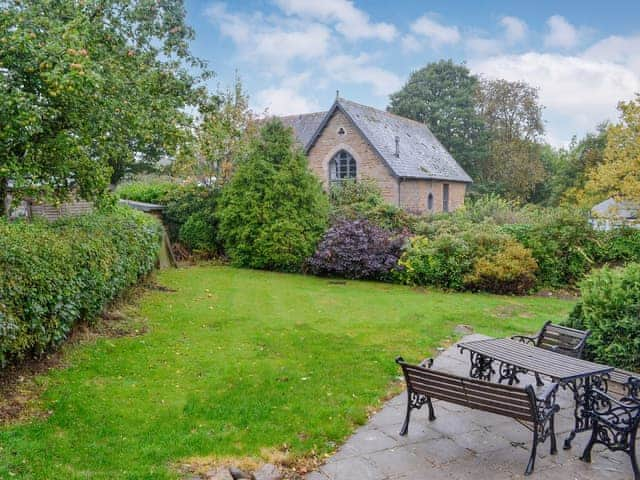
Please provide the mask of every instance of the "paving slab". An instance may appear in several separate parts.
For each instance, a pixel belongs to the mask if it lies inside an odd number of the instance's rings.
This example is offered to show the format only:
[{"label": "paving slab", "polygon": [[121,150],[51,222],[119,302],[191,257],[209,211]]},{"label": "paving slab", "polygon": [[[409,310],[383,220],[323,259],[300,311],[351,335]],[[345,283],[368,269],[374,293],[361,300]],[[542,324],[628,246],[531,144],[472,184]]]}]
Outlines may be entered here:
[{"label": "paving slab", "polygon": [[[512,419],[440,401],[433,401],[436,421],[428,422],[427,408],[412,411],[409,433],[403,437],[398,434],[404,419],[406,404],[406,393],[392,399],[348,440],[318,471],[306,475],[305,480],[473,480],[482,479],[503,480],[524,479],[523,472],[528,460],[531,444],[531,433]],[[578,459],[588,439],[589,432],[578,434],[570,451],[562,450],[563,439],[573,426],[573,400],[570,391],[559,389],[558,400],[561,410],[556,417],[556,428],[559,450],[556,455],[550,455],[548,442],[538,446],[535,470],[531,478],[550,480],[628,480],[632,478],[630,461],[624,453],[608,451],[599,445],[593,448],[591,465]],[[434,368],[461,375],[469,375],[469,352],[461,354],[455,345],[443,351],[434,361]],[[519,385],[535,384],[535,377],[523,374]],[[461,341],[481,340],[488,337],[476,334],[464,337]]]}]

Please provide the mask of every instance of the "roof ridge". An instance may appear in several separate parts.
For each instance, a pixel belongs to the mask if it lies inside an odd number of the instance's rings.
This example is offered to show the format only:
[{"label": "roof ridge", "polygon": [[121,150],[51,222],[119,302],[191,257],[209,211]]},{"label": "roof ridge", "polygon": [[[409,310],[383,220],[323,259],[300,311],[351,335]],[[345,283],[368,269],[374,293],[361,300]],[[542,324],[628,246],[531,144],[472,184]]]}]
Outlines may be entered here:
[{"label": "roof ridge", "polygon": [[327,113],[326,109],[325,111],[310,112],[306,113],[295,114],[283,115],[274,116],[281,119],[288,118],[292,118],[296,117],[314,115],[325,114]]},{"label": "roof ridge", "polygon": [[367,105],[362,104],[345,98],[341,96],[337,101],[343,100],[360,106],[366,108],[378,111],[391,116],[396,117],[401,120],[402,120],[414,123],[420,126],[425,127],[432,133],[427,124],[401,115],[396,114],[387,110],[380,109]]}]

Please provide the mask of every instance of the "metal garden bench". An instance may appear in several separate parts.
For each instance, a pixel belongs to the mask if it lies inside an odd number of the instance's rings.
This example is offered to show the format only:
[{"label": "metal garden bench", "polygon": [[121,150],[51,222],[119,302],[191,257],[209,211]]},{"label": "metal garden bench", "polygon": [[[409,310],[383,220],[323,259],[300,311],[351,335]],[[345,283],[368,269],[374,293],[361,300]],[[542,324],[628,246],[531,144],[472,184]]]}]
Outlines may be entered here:
[{"label": "metal garden bench", "polygon": [[[548,320],[543,326],[538,334],[534,336],[515,335],[510,338],[541,348],[559,353],[576,358],[582,359],[587,339],[591,332],[588,330],[584,331],[555,324]],[[536,381],[538,386],[542,386],[543,384],[538,374],[536,374]]]},{"label": "metal garden bench", "polygon": [[[584,462],[591,462],[591,452],[593,445],[597,443],[602,444],[612,451],[623,451],[629,455],[635,480],[640,480],[640,470],[638,466],[636,454],[636,439],[640,418],[640,400],[637,395],[624,397],[618,400],[597,389],[592,389],[589,393],[591,408],[588,413],[592,421],[592,433],[589,441],[581,457]],[[636,389],[640,386],[640,381],[636,382],[632,381],[629,386]]]},{"label": "metal garden bench", "polygon": [[533,443],[529,460],[524,475],[529,475],[534,469],[537,445],[545,442],[550,437],[550,450],[552,455],[557,452],[554,425],[554,415],[560,409],[555,400],[558,384],[550,383],[538,397],[530,384],[524,388],[493,383],[459,376],[432,369],[433,360],[429,359],[418,365],[406,363],[401,356],[395,360],[402,368],[406,382],[408,399],[406,417],[399,435],[407,435],[411,411],[427,404],[430,422],[436,419],[431,399],[437,399],[447,402],[512,418],[533,432]]}]

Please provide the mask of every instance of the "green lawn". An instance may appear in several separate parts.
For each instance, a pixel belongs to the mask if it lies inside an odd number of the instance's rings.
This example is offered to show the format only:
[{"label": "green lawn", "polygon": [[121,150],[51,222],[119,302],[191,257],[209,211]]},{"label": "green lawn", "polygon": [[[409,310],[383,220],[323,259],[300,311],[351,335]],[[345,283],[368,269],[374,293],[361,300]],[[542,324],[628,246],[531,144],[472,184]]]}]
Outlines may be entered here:
[{"label": "green lawn", "polygon": [[329,452],[366,418],[367,407],[377,406],[399,372],[393,361],[397,354],[414,361],[432,354],[440,342],[454,340],[453,329],[459,323],[471,324],[479,332],[495,336],[536,330],[544,321],[565,318],[573,303],[556,299],[504,297],[474,294],[450,294],[371,282],[331,283],[325,279],[219,267],[204,266],[160,272],[158,282],[177,291],[173,292],[152,291],[144,296],[137,311],[146,319],[148,330],[143,336],[100,339],[93,343],[68,349],[68,368],[55,370],[39,379],[44,385],[42,407],[53,412],[46,418],[0,428],[0,478],[62,479],[175,478],[171,465],[193,455],[217,457],[259,455],[263,449],[277,449],[286,443],[294,455]]}]

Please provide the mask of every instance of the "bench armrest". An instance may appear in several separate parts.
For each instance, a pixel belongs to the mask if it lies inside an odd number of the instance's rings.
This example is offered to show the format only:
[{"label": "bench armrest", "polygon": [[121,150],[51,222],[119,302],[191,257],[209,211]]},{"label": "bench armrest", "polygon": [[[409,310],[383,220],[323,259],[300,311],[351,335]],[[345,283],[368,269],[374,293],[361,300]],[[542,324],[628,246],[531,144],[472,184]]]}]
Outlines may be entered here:
[{"label": "bench armrest", "polygon": [[590,396],[592,408],[588,413],[594,420],[601,423],[614,430],[625,432],[635,429],[640,418],[640,403],[632,399],[624,398],[620,400],[616,400],[601,390],[593,389],[587,394]]},{"label": "bench armrest", "polygon": [[556,394],[560,384],[554,383],[549,383],[536,397],[536,405],[538,421],[543,423],[561,409],[556,402]]},{"label": "bench armrest", "polygon": [[511,339],[514,340],[520,341],[522,343],[528,343],[534,346],[536,345],[538,338],[538,336],[513,335],[515,336],[511,336]]}]

